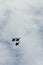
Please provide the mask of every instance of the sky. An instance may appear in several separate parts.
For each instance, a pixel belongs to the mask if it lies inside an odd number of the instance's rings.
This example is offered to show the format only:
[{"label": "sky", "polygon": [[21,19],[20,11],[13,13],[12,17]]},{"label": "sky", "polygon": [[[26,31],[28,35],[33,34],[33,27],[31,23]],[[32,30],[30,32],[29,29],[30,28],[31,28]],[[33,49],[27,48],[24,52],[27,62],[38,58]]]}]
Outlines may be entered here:
[{"label": "sky", "polygon": [[[43,65],[43,0],[0,0],[0,65]],[[21,38],[20,41],[20,42],[19,46],[15,46],[15,44],[16,43],[12,42],[12,38],[16,38],[15,37]]]}]

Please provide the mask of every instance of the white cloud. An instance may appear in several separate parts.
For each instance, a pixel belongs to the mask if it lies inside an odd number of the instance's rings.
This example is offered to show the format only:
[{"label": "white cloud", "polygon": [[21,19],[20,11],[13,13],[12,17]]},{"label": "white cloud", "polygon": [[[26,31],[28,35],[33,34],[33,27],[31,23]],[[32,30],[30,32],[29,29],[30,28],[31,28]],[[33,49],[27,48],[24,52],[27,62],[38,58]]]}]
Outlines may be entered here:
[{"label": "white cloud", "polygon": [[[34,1],[35,0],[3,0],[5,1],[1,0],[0,3],[1,7],[0,5],[0,15],[1,13],[0,18],[0,43],[1,41],[0,46],[0,54],[1,52],[0,57],[0,65],[2,62],[2,65],[3,65],[3,63],[7,65],[7,64],[10,65],[15,64],[16,65],[16,64],[20,65],[18,64],[23,65],[40,65],[38,64],[43,65],[43,59],[41,58],[43,58],[42,54],[43,48],[42,47],[43,45],[42,45],[43,41],[41,43],[41,40],[43,40],[43,34],[42,35],[43,31],[42,32],[43,24],[42,26],[43,22],[43,12],[42,14],[43,10],[43,5],[42,7],[43,1],[41,0],[42,1],[38,0]],[[13,44],[11,40],[12,40],[12,37],[21,37],[21,38],[20,42],[21,40],[20,45],[19,47],[15,47],[15,45],[13,49],[11,46],[10,48],[11,44]],[[40,39],[41,37],[42,39]]]}]

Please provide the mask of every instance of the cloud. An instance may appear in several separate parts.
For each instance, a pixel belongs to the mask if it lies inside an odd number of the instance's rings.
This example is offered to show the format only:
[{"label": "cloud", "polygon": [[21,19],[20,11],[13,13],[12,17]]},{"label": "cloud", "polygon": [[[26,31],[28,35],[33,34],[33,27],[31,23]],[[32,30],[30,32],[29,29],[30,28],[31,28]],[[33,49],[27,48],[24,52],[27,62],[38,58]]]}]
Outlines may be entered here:
[{"label": "cloud", "polygon": [[[0,65],[6,64],[7,65],[15,65],[13,64],[18,65],[43,65],[43,54],[42,56],[43,52],[42,44],[43,42],[43,14],[42,10],[43,12],[43,8],[41,4],[43,4],[42,1],[42,0],[41,1],[37,0],[36,1],[32,0],[33,1],[27,0],[21,0],[23,1],[19,0],[7,0],[5,1],[1,0],[0,2],[2,3],[0,3],[2,7],[0,7],[0,15],[1,13],[0,18]],[[12,41],[13,36],[14,37],[21,37],[20,44],[20,46],[16,47],[14,43]]]}]

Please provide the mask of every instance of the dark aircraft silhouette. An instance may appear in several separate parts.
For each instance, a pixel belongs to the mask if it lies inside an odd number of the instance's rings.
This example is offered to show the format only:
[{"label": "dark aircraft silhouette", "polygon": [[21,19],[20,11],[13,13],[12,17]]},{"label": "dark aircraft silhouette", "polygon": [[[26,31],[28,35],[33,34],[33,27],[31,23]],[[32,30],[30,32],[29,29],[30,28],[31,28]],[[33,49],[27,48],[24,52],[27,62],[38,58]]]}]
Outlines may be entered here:
[{"label": "dark aircraft silhouette", "polygon": [[19,45],[20,41],[19,43],[20,38],[13,38],[12,40],[13,42],[16,41],[16,45],[15,43],[16,46]]},{"label": "dark aircraft silhouette", "polygon": [[12,39],[12,41],[15,41],[15,39]]},{"label": "dark aircraft silhouette", "polygon": [[19,45],[20,42],[19,42],[15,44],[16,46]]},{"label": "dark aircraft silhouette", "polygon": [[15,38],[17,42],[18,41],[19,41],[20,38]]}]

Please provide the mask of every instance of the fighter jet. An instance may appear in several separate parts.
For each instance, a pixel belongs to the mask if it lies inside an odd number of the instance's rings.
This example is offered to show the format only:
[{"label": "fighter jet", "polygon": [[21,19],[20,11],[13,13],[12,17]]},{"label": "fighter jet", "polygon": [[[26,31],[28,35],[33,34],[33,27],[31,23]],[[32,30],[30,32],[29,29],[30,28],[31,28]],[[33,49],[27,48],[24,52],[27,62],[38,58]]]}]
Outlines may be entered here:
[{"label": "fighter jet", "polygon": [[18,40],[19,42],[20,38],[16,38],[15,38],[17,42]]},{"label": "fighter jet", "polygon": [[12,40],[13,41],[15,41],[14,37]]},{"label": "fighter jet", "polygon": [[15,46],[19,45],[20,42],[17,42],[15,45],[17,45]]}]

